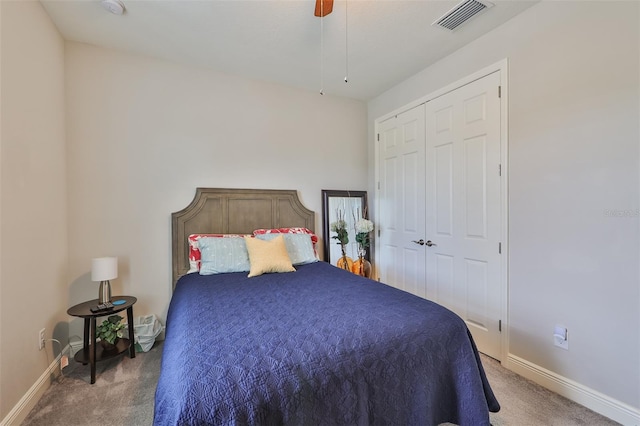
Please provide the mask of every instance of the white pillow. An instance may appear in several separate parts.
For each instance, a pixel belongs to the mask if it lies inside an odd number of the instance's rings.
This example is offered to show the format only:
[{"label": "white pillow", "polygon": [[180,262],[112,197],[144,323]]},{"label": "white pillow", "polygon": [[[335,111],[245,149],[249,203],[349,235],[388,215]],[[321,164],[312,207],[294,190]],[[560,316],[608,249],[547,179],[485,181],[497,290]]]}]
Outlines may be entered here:
[{"label": "white pillow", "polygon": [[236,272],[245,272],[250,270],[250,265],[248,251],[243,237],[218,238],[208,237],[203,237],[198,240],[198,245],[201,255],[200,275],[206,275]]},{"label": "white pillow", "polygon": [[310,234],[286,234],[270,233],[268,234],[261,234],[255,235],[255,238],[266,240],[271,240],[280,235],[284,236],[285,245],[290,258],[293,265],[298,265],[316,262],[318,261],[314,250]]}]

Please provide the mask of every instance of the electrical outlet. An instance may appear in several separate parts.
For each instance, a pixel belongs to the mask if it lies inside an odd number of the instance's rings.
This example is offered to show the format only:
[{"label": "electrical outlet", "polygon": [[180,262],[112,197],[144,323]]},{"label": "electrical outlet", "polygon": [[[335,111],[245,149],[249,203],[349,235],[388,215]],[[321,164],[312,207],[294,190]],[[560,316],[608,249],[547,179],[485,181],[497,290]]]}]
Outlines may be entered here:
[{"label": "electrical outlet", "polygon": [[45,328],[44,328],[40,330],[38,340],[38,344],[39,350],[42,350],[44,348],[45,344]]},{"label": "electrical outlet", "polygon": [[554,345],[563,349],[568,350],[568,337],[569,337],[567,328],[562,326],[556,325],[554,329]]}]

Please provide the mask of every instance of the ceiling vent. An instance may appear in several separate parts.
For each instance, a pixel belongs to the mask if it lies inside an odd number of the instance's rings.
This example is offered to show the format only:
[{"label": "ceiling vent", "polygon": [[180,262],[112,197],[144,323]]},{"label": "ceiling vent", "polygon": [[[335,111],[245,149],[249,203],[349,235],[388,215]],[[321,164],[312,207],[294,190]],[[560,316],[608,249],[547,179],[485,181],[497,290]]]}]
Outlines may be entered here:
[{"label": "ceiling vent", "polygon": [[464,0],[442,16],[432,23],[432,26],[439,26],[451,30],[453,30],[483,10],[491,7],[494,5],[488,1],[468,0]]}]

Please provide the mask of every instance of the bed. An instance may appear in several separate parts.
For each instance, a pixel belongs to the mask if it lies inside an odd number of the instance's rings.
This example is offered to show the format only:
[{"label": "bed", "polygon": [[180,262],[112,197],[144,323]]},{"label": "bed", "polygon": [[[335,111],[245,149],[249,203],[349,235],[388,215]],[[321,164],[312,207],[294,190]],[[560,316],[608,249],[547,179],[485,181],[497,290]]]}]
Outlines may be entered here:
[{"label": "bed", "polygon": [[[161,371],[155,395],[154,425],[366,425],[435,425],[447,422],[463,425],[489,425],[489,412],[497,412],[500,408],[485,375],[478,352],[465,324],[458,316],[441,306],[391,287],[350,273],[319,260],[294,265],[294,272],[258,274],[249,278],[246,271],[203,275],[197,272],[187,273],[194,265],[189,256],[188,235],[206,233],[218,236],[253,234],[258,229],[286,233],[293,229],[306,229],[312,241],[315,215],[303,206],[295,191],[198,188],[194,199],[188,207],[172,215],[174,291],[168,311]],[[259,243],[261,248],[283,246],[284,237],[276,237]],[[255,236],[246,238],[247,246],[254,245]],[[203,250],[202,271],[205,267],[205,254]]]}]

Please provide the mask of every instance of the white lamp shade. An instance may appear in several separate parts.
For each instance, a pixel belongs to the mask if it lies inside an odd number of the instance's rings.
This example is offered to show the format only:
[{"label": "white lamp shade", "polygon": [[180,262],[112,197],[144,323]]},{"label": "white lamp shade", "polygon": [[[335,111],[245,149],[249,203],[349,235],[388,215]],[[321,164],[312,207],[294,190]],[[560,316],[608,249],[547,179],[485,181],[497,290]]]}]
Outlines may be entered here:
[{"label": "white lamp shade", "polygon": [[117,278],[118,271],[117,270],[117,257],[103,257],[101,258],[94,258],[92,261],[92,272],[91,277],[92,281],[105,281]]}]

